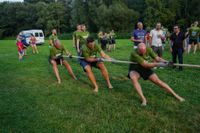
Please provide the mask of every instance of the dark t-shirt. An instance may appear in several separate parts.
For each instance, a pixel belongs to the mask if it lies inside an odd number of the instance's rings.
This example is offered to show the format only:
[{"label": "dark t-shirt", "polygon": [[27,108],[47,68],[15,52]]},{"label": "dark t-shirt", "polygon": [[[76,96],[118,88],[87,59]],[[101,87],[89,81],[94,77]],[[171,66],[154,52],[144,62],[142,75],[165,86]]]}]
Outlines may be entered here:
[{"label": "dark t-shirt", "polygon": [[179,33],[177,36],[176,33],[173,33],[170,38],[171,41],[173,42],[172,49],[177,49],[182,48],[183,50],[183,42],[187,36],[186,37],[184,32],[179,32]]},{"label": "dark t-shirt", "polygon": [[24,33],[23,35],[20,35],[21,39],[21,42],[24,44],[22,45],[28,46],[28,44],[26,40],[27,37]]}]

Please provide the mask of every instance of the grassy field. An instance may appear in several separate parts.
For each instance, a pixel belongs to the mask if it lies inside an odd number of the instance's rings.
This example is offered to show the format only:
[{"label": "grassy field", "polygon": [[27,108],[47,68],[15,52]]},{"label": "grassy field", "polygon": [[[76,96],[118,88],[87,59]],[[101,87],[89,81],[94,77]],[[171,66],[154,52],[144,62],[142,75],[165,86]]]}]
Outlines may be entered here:
[{"label": "grassy field", "polygon": [[[170,95],[148,81],[139,80],[149,104],[145,107],[141,107],[139,98],[130,81],[126,77],[128,69],[128,65],[120,64],[113,64],[105,63],[110,74],[111,81],[114,87],[113,91],[109,92],[106,88],[106,84],[98,70],[93,69],[98,83],[100,87],[100,91],[96,94],[92,92],[92,86],[76,59],[68,60],[79,80],[74,82],[63,67],[59,67],[62,82],[61,86],[57,84],[52,69],[47,60],[49,52],[48,45],[39,46],[40,55],[32,55],[29,47],[28,54],[21,63],[17,58],[17,48],[14,41],[8,40],[0,40],[0,133],[15,132],[46,132],[85,133],[139,133],[200,133],[200,69],[185,68],[182,72],[172,69],[155,70],[161,79],[167,82],[177,93],[185,98],[187,102],[181,103],[176,100]],[[133,45],[128,40],[118,40],[117,51],[108,54],[117,59],[128,60]],[[200,51],[195,55],[184,55],[184,63],[200,64]],[[75,51],[72,47],[71,40],[61,42],[75,55]],[[167,50],[163,56],[167,59],[172,58]]]}]

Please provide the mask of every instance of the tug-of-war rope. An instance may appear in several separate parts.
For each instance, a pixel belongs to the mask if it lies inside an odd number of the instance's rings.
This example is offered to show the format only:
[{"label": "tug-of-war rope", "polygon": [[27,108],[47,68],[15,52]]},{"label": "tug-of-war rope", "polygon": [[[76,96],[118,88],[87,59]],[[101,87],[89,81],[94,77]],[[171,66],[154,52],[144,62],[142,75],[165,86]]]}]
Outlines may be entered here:
[{"label": "tug-of-war rope", "polygon": [[[102,61],[105,62],[117,63],[128,64],[137,64],[139,63],[129,61],[125,61],[113,59],[109,60],[111,59],[98,58]],[[178,66],[187,67],[196,68],[200,68],[200,65],[188,64],[183,64],[173,63],[172,66]],[[66,58],[71,58],[82,59],[86,59],[84,57],[71,55],[72,56],[64,56],[64,55],[61,57]],[[159,65],[160,64],[164,64],[162,63],[156,63]],[[166,66],[167,68],[167,65]]]}]

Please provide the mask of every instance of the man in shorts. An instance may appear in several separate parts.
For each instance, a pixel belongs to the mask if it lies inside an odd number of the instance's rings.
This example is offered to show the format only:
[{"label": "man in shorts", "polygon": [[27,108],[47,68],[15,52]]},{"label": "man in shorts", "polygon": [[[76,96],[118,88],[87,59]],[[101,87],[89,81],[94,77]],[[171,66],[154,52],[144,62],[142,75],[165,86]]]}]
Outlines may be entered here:
[{"label": "man in shorts", "polygon": [[50,47],[50,52],[49,61],[51,65],[52,63],[53,70],[56,76],[58,83],[59,84],[61,83],[61,79],[59,75],[59,71],[58,70],[57,65],[61,65],[63,64],[68,71],[72,78],[76,80],[77,79],[72,70],[71,67],[67,61],[63,59],[63,55],[66,54],[64,55],[69,55],[69,56],[71,55],[64,47],[60,42],[59,40],[55,40],[54,42],[53,40],[53,45],[54,46]]},{"label": "man in shorts", "polygon": [[[160,80],[156,74],[155,74],[151,68],[158,67],[162,67],[170,65],[172,63],[167,63],[167,61],[161,58],[155,54],[151,48],[147,48],[145,44],[144,43],[140,43],[137,49],[132,51],[130,58],[130,61],[138,63],[139,64],[130,64],[129,70],[129,74],[128,75],[132,81],[134,87],[139,95],[142,102],[142,106],[146,106],[147,102],[147,101],[143,94],[142,89],[138,81],[140,78],[141,77],[145,80],[149,80],[163,89],[174,96],[177,99],[182,102],[184,99],[175,93],[167,84]],[[153,60],[154,60],[161,63],[149,63]]]},{"label": "man in shorts", "polygon": [[113,29],[109,34],[108,37],[109,35],[109,43],[108,50],[110,53],[113,49],[114,51],[116,47],[116,40],[115,42],[116,35]]},{"label": "man in shorts", "polygon": [[200,28],[198,26],[198,22],[196,22],[191,26],[193,27],[189,28],[189,41],[188,52],[189,54],[192,46],[194,47],[193,50],[194,48],[193,52],[195,54],[196,53],[198,41],[200,33]]},{"label": "man in shorts", "polygon": [[[91,37],[89,37],[88,36],[86,45],[84,45],[81,52],[81,56],[85,58],[80,60],[80,65],[82,66],[88,77],[92,83],[94,87],[94,92],[98,92],[99,87],[98,86],[96,82],[96,80],[92,71],[92,67],[96,67],[96,68],[100,69],[101,72],[107,83],[108,88],[111,89],[113,88],[110,82],[110,81],[109,77],[108,72],[104,64],[102,59],[103,58],[105,59],[111,60],[109,56],[105,54],[103,50],[101,49],[99,45],[95,44],[95,40]],[[97,58],[97,54],[100,54],[101,58]]]}]

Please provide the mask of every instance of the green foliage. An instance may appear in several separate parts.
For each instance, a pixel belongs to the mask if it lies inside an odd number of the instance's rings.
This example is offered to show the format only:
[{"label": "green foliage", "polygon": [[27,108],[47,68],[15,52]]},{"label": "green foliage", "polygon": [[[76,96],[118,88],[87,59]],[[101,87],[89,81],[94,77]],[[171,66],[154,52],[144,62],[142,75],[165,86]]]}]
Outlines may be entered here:
[{"label": "green foliage", "polygon": [[[118,2],[114,3],[108,7],[105,5],[101,5],[98,9],[96,22],[95,22],[99,27],[100,29],[105,31],[109,31],[113,29],[116,31],[120,31],[123,32],[128,30],[129,28],[130,30],[130,25],[134,25],[134,22],[136,22],[138,18],[138,13],[133,11],[133,10],[128,9],[126,5],[122,3],[116,3]],[[101,21],[103,20],[108,20],[106,21]]]},{"label": "green foliage", "polygon": [[164,25],[168,27],[170,26],[169,24],[175,20],[176,14],[167,8],[165,6],[162,1],[163,0],[146,0],[145,3],[146,1],[147,8],[146,8],[144,16],[147,16],[144,19],[144,21],[148,26],[155,27],[155,25],[157,22],[161,22]]},{"label": "green foliage", "polygon": [[11,36],[15,36],[19,31],[27,29],[41,29],[45,31],[45,35],[49,35],[52,29],[54,28],[58,30],[58,33],[71,33],[76,29],[76,25],[84,23],[88,29],[92,33],[96,33],[101,30],[108,32],[113,29],[117,32],[128,33],[133,29],[136,22],[139,21],[143,21],[147,27],[155,27],[155,23],[159,21],[166,27],[172,30],[172,26],[177,23],[183,28],[186,29],[193,22],[200,19],[199,12],[200,14],[200,1],[198,0],[131,0],[44,0],[25,0],[25,3],[10,3],[6,2],[0,3],[0,27],[1,31],[0,34],[0,38]]},{"label": "green foliage", "polygon": [[72,39],[72,34],[74,33],[62,33],[64,34],[59,34],[58,37],[60,40],[68,40]]}]

